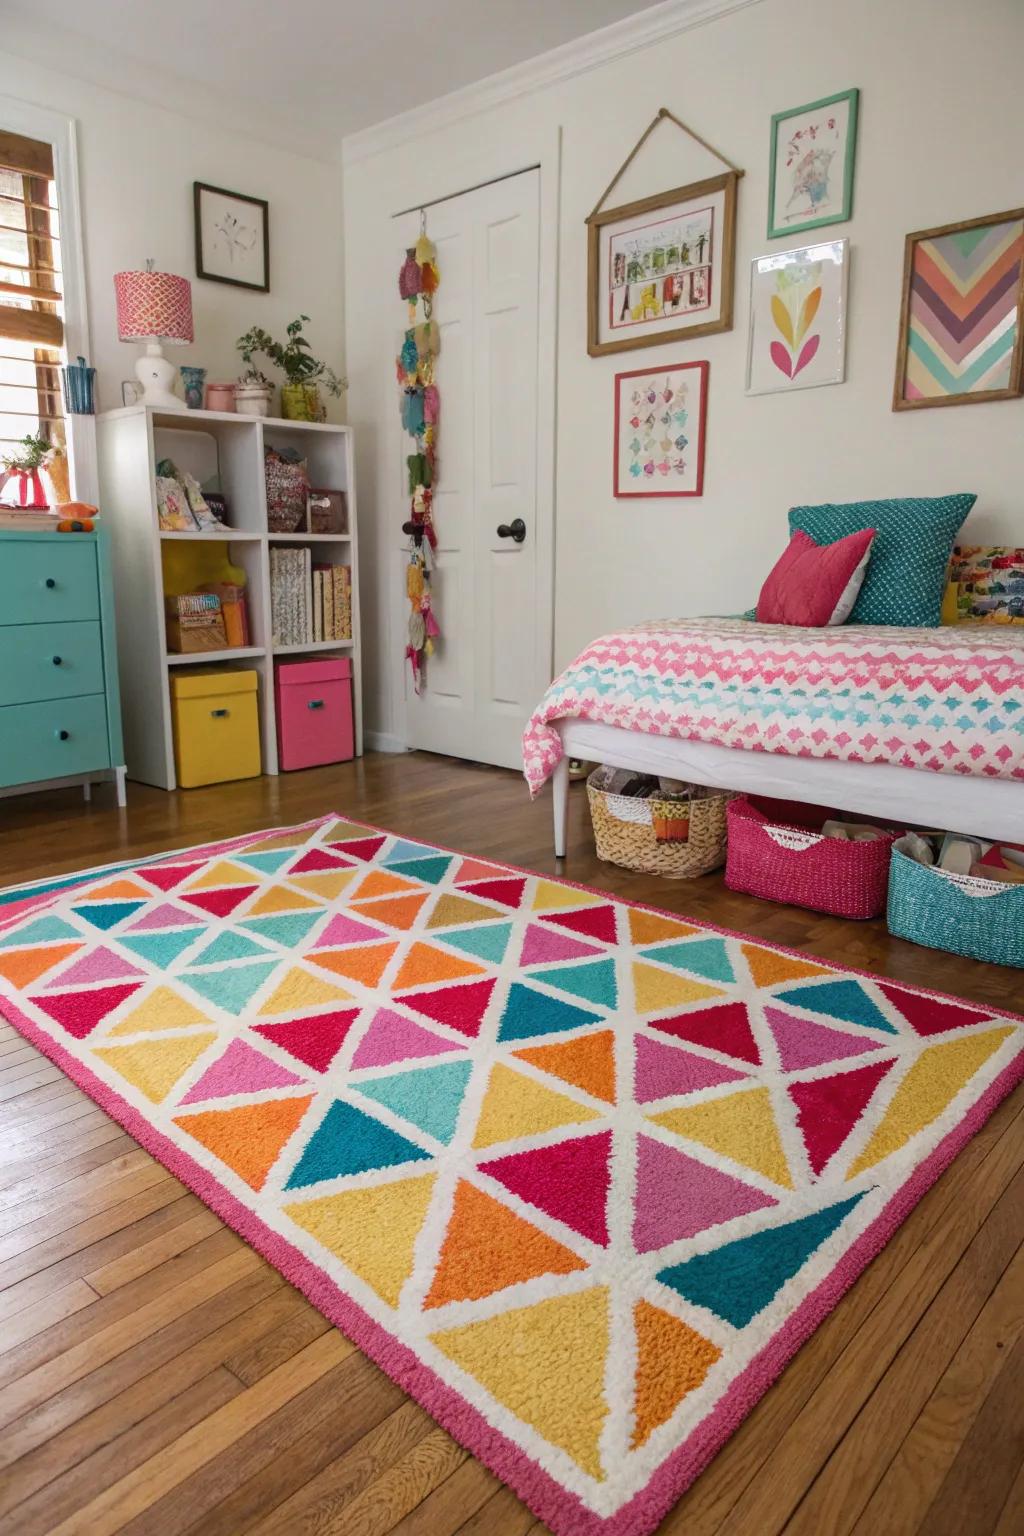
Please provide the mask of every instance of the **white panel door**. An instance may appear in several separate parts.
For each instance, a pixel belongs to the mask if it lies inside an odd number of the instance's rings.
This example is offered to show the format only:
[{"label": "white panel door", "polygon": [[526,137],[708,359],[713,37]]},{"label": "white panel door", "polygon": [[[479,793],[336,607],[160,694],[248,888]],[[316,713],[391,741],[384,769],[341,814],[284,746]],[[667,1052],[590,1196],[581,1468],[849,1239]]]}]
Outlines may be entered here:
[{"label": "white panel door", "polygon": [[[539,656],[534,609],[537,595],[536,490],[537,469],[539,172],[532,170],[434,205],[428,212],[428,232],[437,246],[441,281],[434,305],[442,336],[437,378],[441,399],[437,481],[433,506],[439,545],[432,585],[434,611],[442,630],[433,656],[427,661],[422,694],[416,696],[406,663],[406,731],[408,746],[510,767],[521,766],[521,733],[549,677],[546,657]],[[397,220],[401,251],[414,244],[419,232],[419,213]],[[404,455],[412,441],[403,436],[402,495],[408,517]]]}]

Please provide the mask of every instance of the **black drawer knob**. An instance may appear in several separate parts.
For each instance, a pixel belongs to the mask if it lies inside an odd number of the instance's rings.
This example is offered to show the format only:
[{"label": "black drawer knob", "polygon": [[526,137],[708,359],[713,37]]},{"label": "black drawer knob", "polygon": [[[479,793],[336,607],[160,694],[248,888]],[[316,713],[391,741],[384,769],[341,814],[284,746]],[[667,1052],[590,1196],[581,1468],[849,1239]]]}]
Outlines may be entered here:
[{"label": "black drawer knob", "polygon": [[56,580],[51,577],[45,578],[45,587],[48,589],[54,589],[56,586]]},{"label": "black drawer knob", "polygon": [[70,732],[65,729],[60,729],[57,733],[58,739],[62,741],[68,740],[70,736]]},{"label": "black drawer knob", "polygon": [[213,718],[221,718],[228,717],[230,713],[229,709],[225,708],[219,708],[210,711]]},{"label": "black drawer knob", "polygon": [[62,657],[56,654],[52,659],[52,664],[58,667],[62,665]]},{"label": "black drawer knob", "polygon": [[311,710],[319,710],[324,708],[324,701],[321,699],[308,700],[307,708]]}]

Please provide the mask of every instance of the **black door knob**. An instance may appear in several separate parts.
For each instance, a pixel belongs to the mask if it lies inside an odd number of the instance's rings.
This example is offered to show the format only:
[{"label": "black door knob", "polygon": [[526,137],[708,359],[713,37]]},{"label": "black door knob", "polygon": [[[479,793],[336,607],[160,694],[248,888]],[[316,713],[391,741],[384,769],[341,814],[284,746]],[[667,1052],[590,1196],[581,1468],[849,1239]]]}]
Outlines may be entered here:
[{"label": "black door knob", "polygon": [[525,542],[526,535],[526,525],[522,518],[515,518],[511,524],[499,524],[496,530],[499,537],[512,539],[517,543]]}]

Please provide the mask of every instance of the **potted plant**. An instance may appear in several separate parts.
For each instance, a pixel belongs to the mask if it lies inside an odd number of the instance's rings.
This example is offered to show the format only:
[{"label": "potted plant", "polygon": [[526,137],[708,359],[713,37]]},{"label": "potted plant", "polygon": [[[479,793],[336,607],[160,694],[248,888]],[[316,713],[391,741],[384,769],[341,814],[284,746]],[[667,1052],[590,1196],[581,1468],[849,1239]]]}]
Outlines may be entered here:
[{"label": "potted plant", "polygon": [[254,352],[262,349],[262,339],[265,333],[254,327],[235,343],[246,367],[237,379],[235,390],[235,407],[238,413],[264,417],[268,415],[274,387],[272,383],[253,361]]},{"label": "potted plant", "polygon": [[40,472],[51,450],[50,441],[40,434],[30,434],[21,439],[15,448],[4,455],[0,460],[4,473],[5,489],[9,481],[14,481],[15,500],[8,494],[3,499],[9,503],[25,509],[46,509],[49,504]]},{"label": "potted plant", "polygon": [[252,367],[251,359],[254,353],[260,352],[284,372],[287,381],[282,387],[282,414],[288,419],[314,421],[323,419],[325,414],[318,389],[321,384],[331,395],[338,396],[347,386],[346,382],[324,363],[313,356],[302,330],[309,317],[303,313],[287,326],[287,343],[282,345],[261,328],[255,326],[235,343],[246,363]]}]

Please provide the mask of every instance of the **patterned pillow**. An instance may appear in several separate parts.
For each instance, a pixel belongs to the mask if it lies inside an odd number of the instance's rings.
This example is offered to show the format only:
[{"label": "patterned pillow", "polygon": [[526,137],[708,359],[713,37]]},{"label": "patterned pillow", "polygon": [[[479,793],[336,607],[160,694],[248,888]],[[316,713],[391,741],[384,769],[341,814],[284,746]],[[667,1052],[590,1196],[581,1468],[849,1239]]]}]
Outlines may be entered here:
[{"label": "patterned pillow", "polygon": [[949,581],[943,611],[943,622],[947,624],[976,623],[1024,625],[1024,548],[985,546],[956,546],[949,567]]},{"label": "patterned pillow", "polygon": [[876,533],[867,574],[848,622],[909,627],[939,625],[948,564],[955,537],[977,498],[975,493],[960,493],[938,498],[912,498],[794,507],[789,512],[790,533],[800,528],[819,544],[830,544],[856,531],[874,527]]}]

